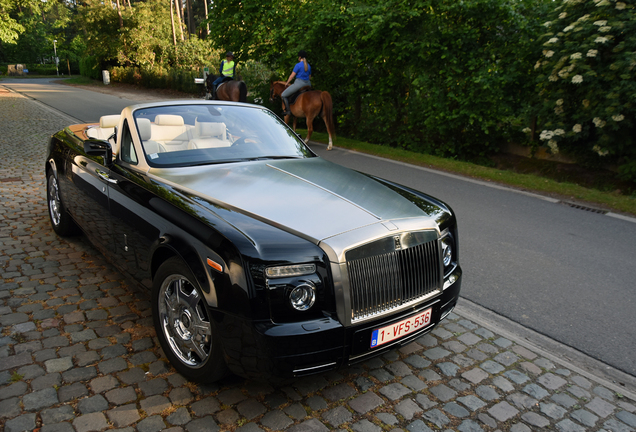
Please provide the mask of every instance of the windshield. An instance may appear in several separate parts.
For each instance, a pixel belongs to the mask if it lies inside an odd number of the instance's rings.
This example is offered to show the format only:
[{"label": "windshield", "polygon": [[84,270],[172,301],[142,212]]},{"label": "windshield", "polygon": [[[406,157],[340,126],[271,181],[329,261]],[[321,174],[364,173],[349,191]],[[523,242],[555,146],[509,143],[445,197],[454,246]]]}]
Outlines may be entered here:
[{"label": "windshield", "polygon": [[193,104],[156,107],[139,109],[134,112],[134,117],[147,161],[153,167],[179,167],[262,159],[303,158],[315,156],[294,133],[274,114],[270,111],[258,106],[250,107],[241,106]]}]

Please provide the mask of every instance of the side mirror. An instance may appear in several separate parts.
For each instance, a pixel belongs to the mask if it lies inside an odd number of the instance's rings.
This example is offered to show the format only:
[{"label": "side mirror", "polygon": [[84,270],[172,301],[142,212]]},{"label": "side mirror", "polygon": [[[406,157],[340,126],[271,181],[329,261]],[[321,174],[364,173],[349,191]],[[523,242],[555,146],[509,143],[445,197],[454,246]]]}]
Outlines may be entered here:
[{"label": "side mirror", "polygon": [[112,163],[112,147],[110,142],[102,140],[96,139],[89,139],[84,142],[84,151],[90,156],[99,156],[104,158],[104,165],[107,166]]}]

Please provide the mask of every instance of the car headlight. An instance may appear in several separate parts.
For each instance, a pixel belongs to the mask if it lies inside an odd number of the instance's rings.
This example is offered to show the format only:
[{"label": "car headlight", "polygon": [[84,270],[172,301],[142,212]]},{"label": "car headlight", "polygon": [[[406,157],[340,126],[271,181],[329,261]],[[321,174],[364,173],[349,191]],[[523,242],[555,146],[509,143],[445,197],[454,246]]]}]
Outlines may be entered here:
[{"label": "car headlight", "polygon": [[445,271],[452,265],[453,261],[454,249],[455,243],[453,237],[449,232],[441,239],[442,253],[442,258]]},{"label": "car headlight", "polygon": [[308,275],[312,274],[316,272],[316,268],[315,264],[302,264],[298,265],[292,265],[269,267],[265,269],[265,274],[268,278],[272,279],[276,278],[293,277]]},{"label": "car headlight", "polygon": [[309,309],[314,305],[316,298],[316,289],[315,285],[311,282],[303,282],[290,290],[288,296],[290,304],[295,310],[301,311],[305,311]]}]

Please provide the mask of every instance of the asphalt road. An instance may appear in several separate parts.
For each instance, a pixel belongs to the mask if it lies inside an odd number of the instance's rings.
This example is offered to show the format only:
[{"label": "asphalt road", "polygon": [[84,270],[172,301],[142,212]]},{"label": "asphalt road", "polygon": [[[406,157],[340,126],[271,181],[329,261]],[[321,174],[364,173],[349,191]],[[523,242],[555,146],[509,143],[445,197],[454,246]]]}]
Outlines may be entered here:
[{"label": "asphalt road", "polygon": [[489,185],[338,149],[327,153],[322,146],[316,148],[321,156],[350,168],[380,176],[434,195],[448,203],[457,213],[460,231],[460,258],[464,272],[462,296],[509,319],[579,350],[620,370],[636,376],[636,291],[633,275],[636,269],[636,223],[582,210],[503,188],[494,188]]},{"label": "asphalt road", "polygon": [[120,113],[123,108],[139,102],[110,95],[85,90],[70,86],[58,84],[59,78],[42,79],[36,78],[13,79],[9,78],[1,81],[3,85],[75,118],[84,123],[99,122],[99,118],[103,115]]},{"label": "asphalt road", "polygon": [[[462,296],[518,323],[574,348],[636,377],[636,285],[633,280],[636,264],[636,223],[570,207],[534,196],[437,172],[338,149],[326,153],[325,146],[315,145],[314,149],[325,158],[351,168],[383,177],[433,195],[447,202],[456,212],[460,226],[461,261],[464,271]],[[118,113],[122,108],[136,102],[103,94],[68,87],[41,80],[21,80],[2,83],[68,115],[84,121],[96,121],[102,115]]]}]

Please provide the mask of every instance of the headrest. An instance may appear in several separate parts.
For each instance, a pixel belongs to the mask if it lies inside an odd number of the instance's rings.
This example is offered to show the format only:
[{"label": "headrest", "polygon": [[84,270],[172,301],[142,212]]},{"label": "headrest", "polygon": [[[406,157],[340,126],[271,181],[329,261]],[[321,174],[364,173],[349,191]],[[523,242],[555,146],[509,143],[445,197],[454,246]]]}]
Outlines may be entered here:
[{"label": "headrest", "polygon": [[195,128],[197,136],[202,137],[219,137],[224,140],[225,140],[226,125],[223,123],[199,122],[195,122]]},{"label": "headrest", "polygon": [[145,118],[138,118],[136,120],[141,140],[144,141],[150,140],[152,134],[151,123],[149,119]]},{"label": "headrest", "polygon": [[160,114],[155,117],[155,125],[174,126],[184,126],[184,121],[182,117],[178,115],[170,115],[166,114],[162,115]]},{"label": "headrest", "polygon": [[118,126],[120,119],[120,115],[106,115],[108,116],[104,116],[100,117],[100,127],[103,128],[112,128]]}]

